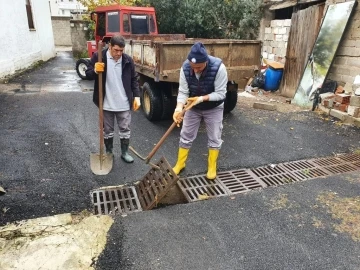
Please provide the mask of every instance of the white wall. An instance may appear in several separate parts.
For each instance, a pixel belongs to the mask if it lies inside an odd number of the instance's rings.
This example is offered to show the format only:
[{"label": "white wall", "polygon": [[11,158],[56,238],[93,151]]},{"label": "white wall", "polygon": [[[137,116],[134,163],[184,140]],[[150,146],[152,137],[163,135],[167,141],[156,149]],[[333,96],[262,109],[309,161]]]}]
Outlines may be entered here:
[{"label": "white wall", "polygon": [[6,1],[0,0],[0,7],[1,12],[0,21],[0,78],[13,74],[18,70],[27,68],[32,64],[41,60],[45,61],[48,60],[56,55],[52,27],[49,4],[48,1],[40,0],[31,0],[34,25],[34,30],[29,30],[26,8],[24,0],[18,0]]},{"label": "white wall", "polygon": [[76,12],[83,12],[87,10],[87,8],[82,5],[75,0],[70,1],[68,0],[45,0],[48,1],[51,9],[51,16],[63,16],[67,17],[72,16],[71,11]]}]

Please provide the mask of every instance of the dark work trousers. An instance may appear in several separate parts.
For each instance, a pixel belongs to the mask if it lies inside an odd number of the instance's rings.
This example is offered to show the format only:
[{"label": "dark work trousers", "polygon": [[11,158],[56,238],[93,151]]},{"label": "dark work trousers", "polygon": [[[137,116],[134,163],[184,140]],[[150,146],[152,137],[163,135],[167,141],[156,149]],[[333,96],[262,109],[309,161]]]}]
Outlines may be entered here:
[{"label": "dark work trousers", "polygon": [[124,111],[118,112],[108,111],[104,110],[104,139],[113,138],[114,136],[114,127],[115,117],[118,125],[120,139],[129,139],[130,137],[130,132],[131,114],[130,110],[128,111]]},{"label": "dark work trousers", "polygon": [[180,140],[179,147],[188,149],[191,148],[192,144],[196,137],[202,119],[204,120],[206,127],[208,139],[207,147],[213,149],[220,149],[223,142],[221,138],[223,126],[222,122],[223,120],[223,115],[224,105],[222,104],[210,110],[201,110],[193,108],[186,112],[183,121],[183,123],[180,135]]}]

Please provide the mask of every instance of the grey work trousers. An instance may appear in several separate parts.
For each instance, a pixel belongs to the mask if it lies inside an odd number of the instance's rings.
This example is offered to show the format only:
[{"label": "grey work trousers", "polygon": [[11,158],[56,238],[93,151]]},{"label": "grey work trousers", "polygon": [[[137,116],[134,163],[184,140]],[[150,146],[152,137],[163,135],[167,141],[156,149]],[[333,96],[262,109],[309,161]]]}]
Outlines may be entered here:
[{"label": "grey work trousers", "polygon": [[183,123],[180,135],[180,140],[179,147],[188,149],[191,148],[192,144],[196,137],[202,118],[204,120],[206,127],[208,140],[207,147],[213,149],[220,149],[223,142],[221,138],[223,126],[222,122],[223,120],[223,115],[224,105],[222,104],[212,109],[206,110],[201,110],[193,108],[186,112],[183,121]]},{"label": "grey work trousers", "polygon": [[114,136],[114,121],[116,117],[116,119],[118,126],[120,139],[129,139],[130,137],[130,132],[131,114],[130,110],[128,111],[123,111],[119,112],[109,111],[104,110],[103,112],[104,116],[104,139],[113,138]]}]

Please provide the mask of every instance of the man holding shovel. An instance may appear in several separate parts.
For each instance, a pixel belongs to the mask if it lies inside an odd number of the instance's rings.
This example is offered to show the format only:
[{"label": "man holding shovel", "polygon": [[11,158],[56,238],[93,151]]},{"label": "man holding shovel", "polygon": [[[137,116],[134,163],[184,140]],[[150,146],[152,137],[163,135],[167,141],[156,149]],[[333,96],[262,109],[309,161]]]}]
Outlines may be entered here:
[{"label": "man holding shovel", "polygon": [[110,154],[113,149],[114,127],[115,118],[119,128],[119,133],[121,145],[121,157],[125,162],[130,163],[135,160],[128,153],[130,134],[131,114],[130,110],[138,110],[140,106],[140,93],[134,63],[131,57],[124,53],[125,41],[121,35],[115,35],[110,39],[109,48],[103,50],[102,55],[103,62],[98,62],[98,52],[94,53],[91,59],[91,62],[86,71],[86,74],[89,79],[95,79],[93,97],[93,101],[99,108],[99,83],[97,74],[102,74],[103,90],[103,104],[104,126],[104,140],[106,152]]},{"label": "man holding shovel", "polygon": [[[206,177],[210,180],[216,179],[217,162],[219,151],[223,142],[221,138],[223,125],[222,123],[223,119],[224,102],[226,95],[228,78],[226,68],[221,59],[208,55],[204,46],[201,42],[197,42],[192,47],[188,55],[187,59],[183,64],[180,72],[179,87],[179,92],[177,98],[177,105],[173,115],[174,121],[178,123],[183,122],[181,131],[177,163],[173,169],[177,175],[185,166],[189,151],[197,135],[201,120],[203,119],[206,125],[208,140],[208,169]],[[190,103],[187,107],[184,117],[180,116],[186,102]]]}]

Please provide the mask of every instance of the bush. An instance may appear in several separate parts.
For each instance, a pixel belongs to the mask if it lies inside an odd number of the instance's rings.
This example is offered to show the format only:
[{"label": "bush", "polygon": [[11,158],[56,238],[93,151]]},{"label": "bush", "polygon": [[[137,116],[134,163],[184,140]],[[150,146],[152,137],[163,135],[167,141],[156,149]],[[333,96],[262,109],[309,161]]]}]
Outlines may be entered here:
[{"label": "bush", "polygon": [[260,23],[262,16],[262,7],[261,9],[262,0],[254,0],[250,1],[240,0],[184,0],[180,1],[176,0],[144,0],[143,2],[148,4],[154,7],[156,11],[158,24],[160,33],[177,34],[183,33],[190,38],[217,38],[240,39],[256,39],[258,34]]}]

